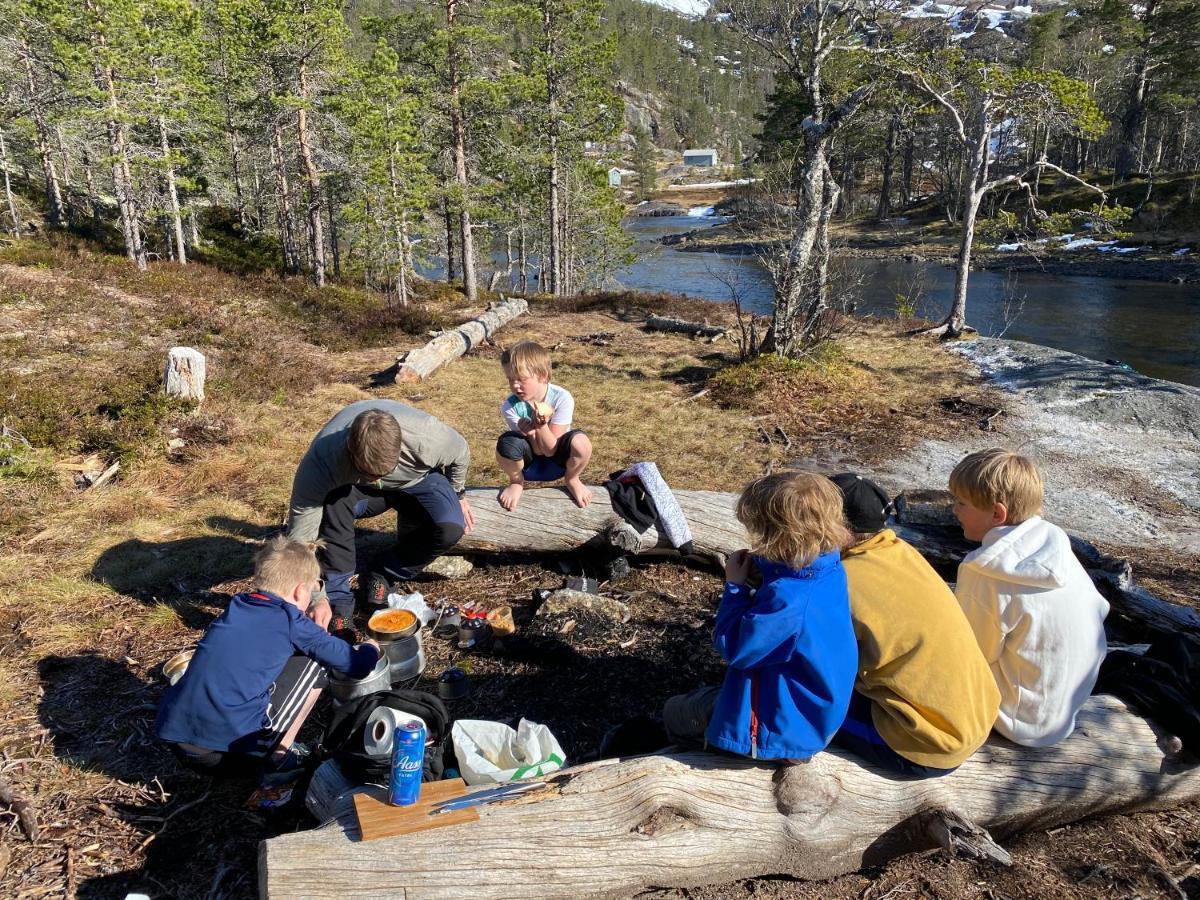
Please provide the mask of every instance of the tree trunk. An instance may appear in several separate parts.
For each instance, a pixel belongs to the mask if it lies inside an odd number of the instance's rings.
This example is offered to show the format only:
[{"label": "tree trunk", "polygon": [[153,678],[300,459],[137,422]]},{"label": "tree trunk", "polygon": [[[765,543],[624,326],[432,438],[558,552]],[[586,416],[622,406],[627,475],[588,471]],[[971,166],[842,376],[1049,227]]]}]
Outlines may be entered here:
[{"label": "tree trunk", "polygon": [[206,358],[197,350],[187,347],[172,347],[169,352],[164,374],[164,390],[168,396],[198,402],[203,401],[205,396],[204,389],[206,374]]},{"label": "tree trunk", "polygon": [[7,147],[3,130],[0,128],[0,166],[3,170],[5,196],[6,204],[11,224],[11,233],[15,236],[19,237],[21,233],[21,223],[16,209],[14,195],[12,190]]},{"label": "tree trunk", "polygon": [[300,268],[299,255],[296,237],[296,229],[286,168],[286,157],[283,144],[282,129],[277,121],[273,125],[273,141],[271,145],[271,160],[276,173],[276,179],[279,196],[279,224],[285,272],[289,274],[297,274]]},{"label": "tree trunk", "polygon": [[956,337],[962,334],[966,327],[965,315],[970,265],[976,222],[980,206],[985,195],[990,161],[989,152],[989,143],[992,127],[989,111],[986,105],[980,111],[973,138],[970,166],[963,178],[962,199],[962,229],[958,259],[956,263],[954,296],[950,310],[941,324],[930,332],[948,338]]},{"label": "tree trunk", "polygon": [[889,127],[882,164],[881,183],[880,192],[877,205],[876,216],[880,221],[885,221],[891,217],[891,200],[893,169],[897,138],[900,126],[899,114],[893,114]]},{"label": "tree trunk", "polygon": [[461,107],[459,67],[459,37],[455,34],[458,0],[446,0],[447,23],[450,34],[448,49],[448,65],[450,112],[455,179],[459,192],[459,208],[458,212],[464,296],[471,302],[476,301],[478,295],[469,199],[469,184],[467,172],[465,124]]},{"label": "tree trunk", "polygon": [[776,352],[787,357],[796,356],[802,349],[802,310],[811,300],[814,276],[813,254],[819,231],[824,194],[825,154],[826,142],[821,140],[810,141],[801,178],[799,218],[777,283],[773,329]]},{"label": "tree trunk", "polygon": [[158,125],[160,136],[162,157],[164,164],[168,201],[169,202],[176,259],[182,265],[187,265],[187,254],[184,235],[182,215],[177,190],[174,165],[171,156],[171,150],[166,126],[165,117],[158,116]]},{"label": "tree trunk", "polygon": [[[1121,135],[1118,145],[1115,176],[1119,180],[1125,180],[1137,169],[1139,138],[1145,123],[1146,99],[1149,65],[1148,51],[1144,49],[1136,59],[1133,80],[1131,84],[1126,110],[1121,120]],[[1155,4],[1150,3],[1151,10]]]},{"label": "tree trunk", "polygon": [[528,259],[526,241],[526,229],[523,207],[518,213],[518,248],[519,270],[519,283],[518,290],[521,295],[526,295],[528,291]]},{"label": "tree trunk", "polygon": [[452,284],[456,277],[454,242],[453,238],[454,230],[454,224],[452,212],[448,196],[445,192],[445,183],[443,179],[442,210],[443,221],[446,235],[446,279],[448,284]]},{"label": "tree trunk", "polygon": [[312,153],[308,122],[308,106],[309,96],[306,65],[302,63],[299,68],[300,104],[297,117],[297,136],[299,153],[307,183],[307,217],[309,229],[309,243],[312,271],[312,281],[318,287],[325,286],[326,272],[325,242],[321,209],[321,184],[320,175]]},{"label": "tree trunk", "polygon": [[906,208],[911,204],[912,200],[915,142],[915,137],[911,132],[907,135],[904,150],[902,164],[901,197],[902,205]]},{"label": "tree trunk", "polygon": [[334,277],[340,279],[341,275],[341,261],[338,230],[337,226],[336,209],[332,184],[332,179],[327,179],[325,183],[326,206],[329,225],[329,238]]},{"label": "tree trunk", "polygon": [[50,144],[49,131],[44,117],[41,100],[38,92],[33,70],[31,55],[28,47],[23,47],[23,53],[31,111],[35,127],[35,138],[39,156],[42,166],[47,203],[49,224],[54,227],[63,227],[66,223],[62,195],[54,165]]},{"label": "tree trunk", "polygon": [[559,115],[557,107],[558,92],[552,10],[550,0],[542,0],[543,51],[546,62],[546,86],[547,116],[546,120],[550,154],[548,178],[548,189],[549,235],[550,239],[549,284],[542,287],[552,295],[559,296],[565,294],[564,274],[562,252],[562,236],[563,221],[560,217],[559,174]]},{"label": "tree trunk", "polygon": [[[947,822],[974,822],[1001,838],[1048,829],[1099,814],[1174,807],[1200,798],[1200,767],[1185,765],[1159,748],[1167,736],[1114,697],[1096,696],[1084,703],[1073,736],[1053,747],[1031,750],[994,738],[952,774],[929,782],[897,779],[838,749],[821,753],[805,764],[770,764],[696,751],[597,761],[549,776],[549,786],[515,801],[481,806],[479,821],[362,843],[350,801],[344,802],[332,826],[283,835],[260,844],[259,881],[261,898],[328,898],[361,894],[410,897],[561,898],[632,896],[650,888],[685,888],[771,874],[824,880],[944,843]],[[447,846],[470,866],[445,865]]]},{"label": "tree trunk", "polygon": [[82,150],[81,161],[84,172],[88,203],[88,215],[94,219],[98,218],[100,213],[98,194],[96,189],[91,157],[88,144],[85,140]]},{"label": "tree trunk", "polygon": [[[147,264],[134,193],[134,186],[129,163],[125,123],[120,121],[120,112],[112,70],[103,66],[99,71],[100,80],[107,96],[108,109],[107,128],[112,159],[114,189],[117,195],[120,218],[127,256],[133,261],[139,270],[146,270]],[[97,38],[103,45],[103,36]]]},{"label": "tree trunk", "polygon": [[498,304],[479,316],[453,330],[444,332],[421,348],[404,353],[397,361],[398,366],[396,381],[406,383],[419,381],[491,337],[494,332],[528,309],[528,302],[522,298],[516,298]]}]

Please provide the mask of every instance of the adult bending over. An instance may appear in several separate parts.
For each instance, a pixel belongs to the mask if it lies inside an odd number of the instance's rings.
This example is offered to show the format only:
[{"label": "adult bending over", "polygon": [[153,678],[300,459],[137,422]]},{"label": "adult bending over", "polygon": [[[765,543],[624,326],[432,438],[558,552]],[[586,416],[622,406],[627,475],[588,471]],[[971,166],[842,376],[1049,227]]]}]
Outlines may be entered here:
[{"label": "adult bending over", "polygon": [[434,557],[454,546],[473,526],[473,515],[464,495],[470,450],[463,436],[429,414],[396,401],[381,399],[356,402],[342,409],[318,432],[298,466],[292,489],[288,529],[289,538],[296,541],[322,540],[325,546],[320,556],[328,603],[315,606],[311,617],[319,624],[341,629],[351,623],[355,603],[349,581],[356,570],[355,521],[393,509],[397,515],[397,542],[394,552],[378,567],[392,579],[412,578]]}]

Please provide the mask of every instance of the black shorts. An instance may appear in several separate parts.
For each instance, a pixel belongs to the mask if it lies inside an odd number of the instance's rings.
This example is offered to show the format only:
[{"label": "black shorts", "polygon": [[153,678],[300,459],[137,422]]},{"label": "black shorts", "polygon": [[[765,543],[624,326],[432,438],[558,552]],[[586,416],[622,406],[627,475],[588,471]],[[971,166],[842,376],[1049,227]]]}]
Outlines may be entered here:
[{"label": "black shorts", "polygon": [[527,480],[538,481],[552,481],[563,477],[570,455],[572,443],[576,435],[582,433],[579,429],[572,429],[563,434],[557,441],[553,454],[547,457],[535,455],[531,444],[525,436],[517,431],[508,431],[499,437],[496,447],[498,455],[508,460],[522,460],[524,464],[524,476]]}]

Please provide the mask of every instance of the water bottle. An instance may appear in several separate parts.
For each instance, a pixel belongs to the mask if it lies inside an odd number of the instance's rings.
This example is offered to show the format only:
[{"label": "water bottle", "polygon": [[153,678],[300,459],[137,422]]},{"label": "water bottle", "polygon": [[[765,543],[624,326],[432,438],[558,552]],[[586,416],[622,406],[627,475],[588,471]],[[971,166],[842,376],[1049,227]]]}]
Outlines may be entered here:
[{"label": "water bottle", "polygon": [[405,806],[415,804],[419,797],[423,771],[426,736],[425,726],[417,721],[410,721],[397,727],[394,736],[388,798],[389,804],[397,806]]}]

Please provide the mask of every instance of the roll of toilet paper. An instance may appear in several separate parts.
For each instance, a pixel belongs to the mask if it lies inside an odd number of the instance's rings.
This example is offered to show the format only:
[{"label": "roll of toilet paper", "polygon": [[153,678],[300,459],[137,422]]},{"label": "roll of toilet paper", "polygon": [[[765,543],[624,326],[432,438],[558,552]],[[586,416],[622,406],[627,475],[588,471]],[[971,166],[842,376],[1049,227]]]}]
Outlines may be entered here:
[{"label": "roll of toilet paper", "polygon": [[425,727],[424,721],[414,714],[384,706],[379,706],[372,713],[366,723],[364,731],[364,751],[371,756],[390,756],[392,749],[395,729],[411,721],[415,721]]}]

